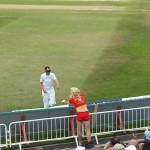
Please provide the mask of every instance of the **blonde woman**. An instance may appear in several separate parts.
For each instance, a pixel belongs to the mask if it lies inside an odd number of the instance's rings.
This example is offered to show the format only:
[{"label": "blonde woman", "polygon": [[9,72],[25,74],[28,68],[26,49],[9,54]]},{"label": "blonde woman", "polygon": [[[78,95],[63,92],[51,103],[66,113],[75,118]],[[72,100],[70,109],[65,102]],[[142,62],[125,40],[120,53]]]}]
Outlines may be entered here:
[{"label": "blonde woman", "polygon": [[72,87],[70,90],[70,97],[68,101],[63,100],[62,103],[63,104],[73,104],[74,108],[75,107],[77,114],[76,120],[77,122],[77,128],[78,134],[79,146],[82,146],[82,124],[85,124],[86,131],[86,135],[88,143],[91,143],[91,139],[90,124],[90,119],[89,112],[86,105],[86,101],[84,96],[85,95],[81,94],[79,89],[75,87]]}]

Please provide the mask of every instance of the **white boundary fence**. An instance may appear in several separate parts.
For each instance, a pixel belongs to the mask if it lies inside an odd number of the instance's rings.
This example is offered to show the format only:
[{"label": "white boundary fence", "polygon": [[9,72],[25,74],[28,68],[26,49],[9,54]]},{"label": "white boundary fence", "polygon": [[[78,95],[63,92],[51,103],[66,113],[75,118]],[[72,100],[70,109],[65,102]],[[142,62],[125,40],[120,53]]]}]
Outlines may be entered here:
[{"label": "white boundary fence", "polygon": [[[20,145],[20,149],[22,144],[26,144],[40,142],[50,141],[59,140],[63,140],[71,138],[75,138],[76,143],[77,145],[77,136],[75,135],[70,135],[69,133],[70,119],[73,119],[73,122],[75,122],[75,115],[73,116],[66,116],[51,118],[47,118],[32,120],[23,121],[13,122],[9,125],[9,136],[10,146],[15,145]],[[23,131],[24,133],[24,134],[22,133]],[[22,131],[21,129],[22,127]]]},{"label": "white boundary fence", "polygon": [[128,109],[119,110],[103,112],[93,113],[91,113],[92,116],[96,115],[96,118],[95,129],[92,125],[91,132],[92,130],[92,135],[95,136],[97,144],[98,144],[98,135],[108,134],[113,133],[131,131],[140,130],[144,130],[148,128],[150,125],[150,105],[149,107],[145,107]]},{"label": "white boundary fence", "polygon": [[[7,136],[7,128],[5,124],[0,124],[0,148],[3,147],[7,147],[8,146],[8,142],[7,144],[8,141]],[[3,135],[4,135],[4,136],[3,137]]]},{"label": "white boundary fence", "polygon": [[[18,145],[19,145],[21,150],[21,144],[26,144],[39,142],[50,141],[59,140],[63,140],[71,138],[74,138],[77,145],[78,146],[76,132],[77,134],[76,128],[75,128],[75,132],[71,136],[69,132],[70,125],[70,121],[72,120],[74,127],[76,127],[76,116],[74,115],[72,116],[66,116],[51,118],[47,118],[31,120],[12,122],[9,126],[9,146]],[[91,132],[92,136],[95,136],[97,144],[98,144],[98,136],[100,135],[114,133],[128,131],[140,130],[144,130],[148,127],[150,126],[150,106],[146,107],[136,108],[129,109],[117,110],[102,112],[100,112],[90,113],[91,119]],[[85,133],[83,129],[83,136],[85,136]],[[7,141],[6,144],[2,146],[7,146]],[[7,134],[5,134],[6,138],[7,140]],[[27,134],[23,134],[22,132],[26,133]],[[5,129],[6,131],[6,126]]]}]

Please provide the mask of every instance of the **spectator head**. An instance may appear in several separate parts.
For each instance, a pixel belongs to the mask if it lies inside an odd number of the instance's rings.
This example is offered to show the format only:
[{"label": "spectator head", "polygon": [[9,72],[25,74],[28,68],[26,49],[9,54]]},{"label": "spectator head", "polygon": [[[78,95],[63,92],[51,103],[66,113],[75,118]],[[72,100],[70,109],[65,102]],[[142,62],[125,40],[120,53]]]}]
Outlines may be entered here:
[{"label": "spectator head", "polygon": [[120,139],[117,135],[115,138],[114,136],[111,140],[111,142],[112,146],[113,146],[118,143],[120,143]]},{"label": "spectator head", "polygon": [[125,148],[122,144],[116,143],[118,144],[115,144],[112,150],[125,150]]},{"label": "spectator head", "polygon": [[146,140],[150,140],[150,132],[147,128],[144,133],[145,137]]},{"label": "spectator head", "polygon": [[72,97],[77,95],[80,94],[80,90],[76,87],[72,87],[70,90],[70,98],[72,98]]},{"label": "spectator head", "polygon": [[150,150],[150,143],[148,142],[146,143],[144,143],[142,150]]},{"label": "spectator head", "polygon": [[129,145],[129,146],[124,149],[126,150],[137,150],[137,148],[133,145]]},{"label": "spectator head", "polygon": [[40,147],[36,147],[35,150],[45,150],[43,148],[39,146]]},{"label": "spectator head", "polygon": [[85,148],[80,146],[79,146],[74,150],[85,150]]},{"label": "spectator head", "polygon": [[137,149],[138,145],[138,141],[134,139],[133,139],[129,141],[129,146],[132,145],[136,147]]},{"label": "spectator head", "polygon": [[84,149],[87,150],[101,150],[101,148],[99,147],[94,147],[89,149]]}]

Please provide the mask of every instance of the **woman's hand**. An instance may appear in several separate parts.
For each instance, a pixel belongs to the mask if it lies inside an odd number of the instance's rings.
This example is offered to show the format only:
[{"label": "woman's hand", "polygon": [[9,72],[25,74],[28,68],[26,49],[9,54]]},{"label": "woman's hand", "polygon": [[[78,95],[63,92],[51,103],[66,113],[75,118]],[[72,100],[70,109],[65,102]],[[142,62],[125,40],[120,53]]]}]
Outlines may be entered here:
[{"label": "woman's hand", "polygon": [[66,104],[66,100],[62,100],[61,102],[62,104]]}]

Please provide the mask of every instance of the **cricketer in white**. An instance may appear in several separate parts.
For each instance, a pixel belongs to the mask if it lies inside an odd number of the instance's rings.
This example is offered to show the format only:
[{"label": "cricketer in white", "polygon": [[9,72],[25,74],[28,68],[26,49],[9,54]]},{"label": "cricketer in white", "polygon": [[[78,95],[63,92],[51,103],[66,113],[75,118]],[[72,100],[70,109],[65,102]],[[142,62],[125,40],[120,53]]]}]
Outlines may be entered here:
[{"label": "cricketer in white", "polygon": [[47,66],[43,69],[45,70],[45,74],[44,72],[40,77],[40,87],[42,91],[42,95],[43,99],[44,108],[48,108],[56,104],[55,94],[55,90],[54,85],[55,84],[56,89],[59,89],[59,82],[56,77],[54,73],[52,73],[50,68],[51,67]]}]

